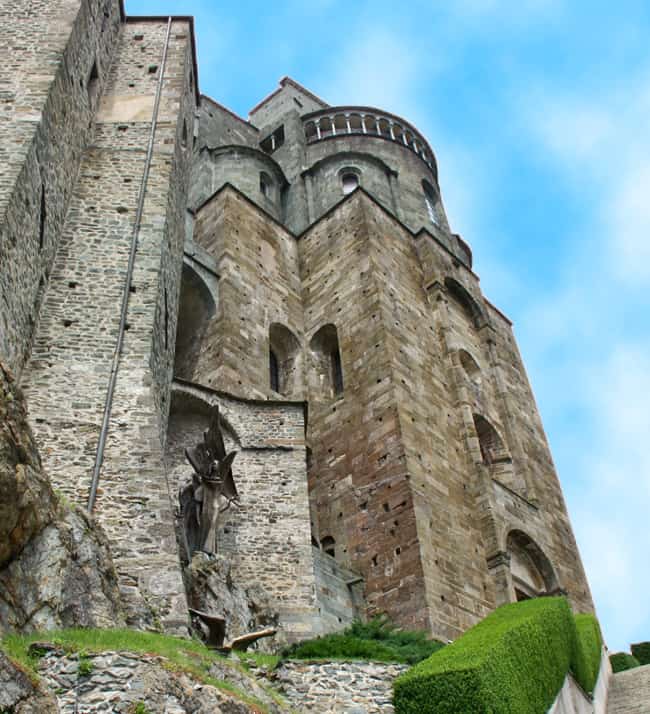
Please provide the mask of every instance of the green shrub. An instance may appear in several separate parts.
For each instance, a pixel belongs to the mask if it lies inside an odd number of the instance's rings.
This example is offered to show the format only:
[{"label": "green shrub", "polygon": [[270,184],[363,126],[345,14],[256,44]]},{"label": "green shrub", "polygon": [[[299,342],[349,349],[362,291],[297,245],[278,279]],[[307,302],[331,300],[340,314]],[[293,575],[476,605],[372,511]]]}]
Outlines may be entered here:
[{"label": "green shrub", "polygon": [[548,710],[560,689],[577,648],[576,633],[572,614],[565,599],[548,597],[505,605],[499,608],[453,643],[412,668],[396,680],[394,686],[394,702],[397,714],[454,714],[461,712],[480,714],[542,714]]},{"label": "green shrub", "polygon": [[602,636],[598,622],[595,616],[590,614],[579,614],[574,617],[577,634],[576,651],[573,658],[572,669],[576,679],[587,693],[592,693],[598,677],[602,650]]},{"label": "green shrub", "polygon": [[283,658],[306,659],[360,659],[414,664],[428,657],[443,646],[441,642],[427,639],[426,633],[422,632],[399,630],[384,617],[377,617],[366,623],[356,622],[344,631],[295,644],[283,650],[282,654]]},{"label": "green shrub", "polygon": [[620,672],[640,666],[639,662],[632,654],[622,652],[611,654],[609,659],[614,673]]},{"label": "green shrub", "polygon": [[638,661],[642,665],[650,664],[650,642],[644,642],[640,643],[631,645],[631,653]]}]

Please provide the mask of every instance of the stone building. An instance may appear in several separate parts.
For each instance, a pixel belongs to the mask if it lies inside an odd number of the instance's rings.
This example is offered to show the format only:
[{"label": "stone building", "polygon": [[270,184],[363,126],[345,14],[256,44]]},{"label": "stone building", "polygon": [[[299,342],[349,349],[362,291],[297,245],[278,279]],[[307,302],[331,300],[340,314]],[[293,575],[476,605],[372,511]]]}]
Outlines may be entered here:
[{"label": "stone building", "polygon": [[435,156],[426,139],[409,122],[382,109],[356,106],[332,107],[288,77],[243,119],[199,92],[191,17],[126,17],[119,0],[0,0],[2,45],[8,48],[0,99],[4,128],[0,142],[0,359],[20,378],[45,467],[55,485],[69,500],[90,508],[108,535],[131,625],[183,630],[188,618],[176,525],[178,483],[187,470],[182,450],[207,426],[213,406],[220,405],[226,442],[238,451],[234,472],[242,502],[229,512],[218,535],[219,549],[232,560],[233,578],[260,586],[275,603],[288,639],[339,627],[356,616],[384,612],[404,626],[428,629],[435,637],[453,638],[503,602],[564,590],[577,611],[590,611],[593,605],[553,462],[509,320],[482,295],[468,244],[450,229],[442,203]]}]

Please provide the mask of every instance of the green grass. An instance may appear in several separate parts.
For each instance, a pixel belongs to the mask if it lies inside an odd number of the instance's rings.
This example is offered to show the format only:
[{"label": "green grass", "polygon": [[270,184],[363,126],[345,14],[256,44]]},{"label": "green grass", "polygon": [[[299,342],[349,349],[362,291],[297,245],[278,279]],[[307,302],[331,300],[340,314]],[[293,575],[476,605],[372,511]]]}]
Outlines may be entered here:
[{"label": "green grass", "polygon": [[341,632],[302,642],[282,650],[282,659],[314,659],[363,660],[414,664],[428,657],[445,645],[435,640],[428,640],[425,632],[399,630],[384,617],[377,617],[366,623],[356,622]]},{"label": "green grass", "polygon": [[[136,653],[159,655],[167,660],[166,666],[175,671],[183,671],[203,682],[224,690],[262,712],[269,711],[260,701],[227,682],[209,675],[209,668],[214,661],[226,662],[229,667],[237,668],[237,665],[216,654],[197,641],[158,634],[125,629],[102,630],[94,629],[67,629],[44,632],[37,632],[27,635],[9,635],[0,641],[0,647],[12,660],[33,677],[36,673],[38,655],[30,657],[29,646],[34,642],[42,641],[52,643],[71,653],[80,653],[80,674],[90,674],[93,662],[87,659],[89,654],[110,651],[126,651]],[[267,687],[269,695],[277,701],[278,694]],[[87,666],[82,665],[85,659]]]}]

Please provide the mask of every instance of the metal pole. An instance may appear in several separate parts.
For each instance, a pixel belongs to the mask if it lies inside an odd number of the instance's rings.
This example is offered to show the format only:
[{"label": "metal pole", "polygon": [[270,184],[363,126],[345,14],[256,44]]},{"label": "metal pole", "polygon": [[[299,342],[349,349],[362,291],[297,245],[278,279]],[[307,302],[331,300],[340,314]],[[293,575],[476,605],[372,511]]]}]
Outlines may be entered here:
[{"label": "metal pole", "polygon": [[164,75],[167,58],[172,20],[171,15],[168,19],[166,35],[156,93],[149,139],[140,189],[136,215],[131,242],[127,271],[122,298],[120,322],[117,341],[113,357],[102,423],[95,460],[87,508],[91,513],[95,503],[106,442],[120,358],[123,344],[131,285],[147,186],[154,146],[155,134]]}]

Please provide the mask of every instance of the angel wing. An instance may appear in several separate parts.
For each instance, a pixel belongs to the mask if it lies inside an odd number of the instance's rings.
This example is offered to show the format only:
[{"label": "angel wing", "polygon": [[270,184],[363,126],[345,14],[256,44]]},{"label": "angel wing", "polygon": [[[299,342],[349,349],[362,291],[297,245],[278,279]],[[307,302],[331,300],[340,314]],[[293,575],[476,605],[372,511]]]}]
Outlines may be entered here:
[{"label": "angel wing", "polygon": [[207,448],[212,455],[213,460],[222,461],[226,456],[226,452],[223,437],[221,430],[219,407],[215,405],[209,427],[204,433],[204,441]]},{"label": "angel wing", "polygon": [[239,499],[231,468],[232,463],[238,451],[232,451],[220,462],[217,471],[217,476],[222,482],[221,491],[221,495],[230,501]]},{"label": "angel wing", "polygon": [[187,459],[195,471],[201,476],[207,476],[210,472],[213,461],[209,452],[204,443],[200,443],[195,446],[186,448],[185,453]]}]

